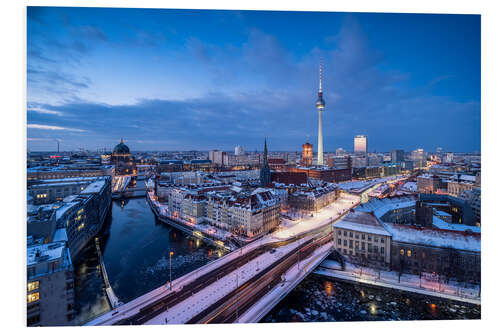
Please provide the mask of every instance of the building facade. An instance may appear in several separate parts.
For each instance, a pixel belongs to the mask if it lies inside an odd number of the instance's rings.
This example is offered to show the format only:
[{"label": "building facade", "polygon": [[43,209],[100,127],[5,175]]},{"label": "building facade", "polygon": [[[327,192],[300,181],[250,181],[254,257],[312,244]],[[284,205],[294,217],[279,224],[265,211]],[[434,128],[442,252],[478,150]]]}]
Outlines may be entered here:
[{"label": "building facade", "polygon": [[66,326],[75,324],[74,317],[75,312],[74,307],[74,285],[73,270],[70,253],[64,242],[55,242],[43,244],[31,244],[28,240],[27,257],[27,326]]},{"label": "building facade", "polygon": [[354,138],[354,151],[355,153],[359,153],[366,154],[367,152],[367,136],[365,135],[356,135]]},{"label": "building facade", "polygon": [[337,251],[342,255],[349,257],[352,262],[365,266],[387,269],[390,268],[391,236],[372,213],[354,211],[349,213],[341,220],[333,225],[334,231],[334,240]]},{"label": "building facade", "polygon": [[302,159],[301,164],[304,166],[308,167],[312,166],[313,160],[313,145],[307,142],[306,143],[302,145]]}]

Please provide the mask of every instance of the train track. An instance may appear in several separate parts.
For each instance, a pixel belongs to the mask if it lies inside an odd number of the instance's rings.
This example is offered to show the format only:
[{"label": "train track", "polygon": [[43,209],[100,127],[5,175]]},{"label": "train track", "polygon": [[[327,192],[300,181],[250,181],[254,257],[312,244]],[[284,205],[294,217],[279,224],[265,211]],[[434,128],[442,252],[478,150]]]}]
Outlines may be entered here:
[{"label": "train track", "polygon": [[310,240],[301,245],[301,248],[296,252],[290,252],[278,262],[265,269],[241,286],[187,322],[191,324],[200,323],[206,324],[213,323],[231,323],[236,321],[238,317],[269,292],[273,288],[280,283],[282,283],[282,275],[298,262],[299,258],[305,258],[312,254],[317,248],[331,240],[331,236],[325,236],[315,241]]}]

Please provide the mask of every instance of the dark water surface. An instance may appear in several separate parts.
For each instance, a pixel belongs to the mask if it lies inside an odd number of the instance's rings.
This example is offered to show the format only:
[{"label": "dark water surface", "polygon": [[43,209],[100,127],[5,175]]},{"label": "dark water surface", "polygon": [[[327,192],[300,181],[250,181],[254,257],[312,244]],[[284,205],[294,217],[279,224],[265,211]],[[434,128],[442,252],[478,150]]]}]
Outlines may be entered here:
[{"label": "dark water surface", "polygon": [[480,305],[475,305],[391,290],[367,287],[310,275],[303,281],[268,314],[260,322],[296,322],[300,321],[311,322],[360,321],[402,320],[463,319],[481,319],[481,309]]},{"label": "dark water surface", "polygon": [[[104,260],[110,283],[119,300],[125,303],[156,288],[169,281],[169,252],[173,250],[172,265],[172,279],[175,279],[200,267],[224,254],[218,250],[204,243],[166,225],[156,219],[144,197],[113,202],[110,216],[99,236]],[[76,320],[77,324],[82,324],[111,309],[103,290],[103,282],[98,266],[98,259],[94,243],[90,242],[84,251],[74,262],[75,276],[75,296]]]}]

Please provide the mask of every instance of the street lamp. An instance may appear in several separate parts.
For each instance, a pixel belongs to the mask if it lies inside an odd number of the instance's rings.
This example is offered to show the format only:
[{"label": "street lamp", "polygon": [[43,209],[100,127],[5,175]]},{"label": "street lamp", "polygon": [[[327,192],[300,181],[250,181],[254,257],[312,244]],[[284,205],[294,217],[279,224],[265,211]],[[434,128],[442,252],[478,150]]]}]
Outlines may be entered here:
[{"label": "street lamp", "polygon": [[170,279],[170,290],[172,290],[172,269],[171,271],[172,265],[171,266],[172,261],[172,257],[174,254],[173,250],[172,252],[171,250],[169,253],[169,263]]}]

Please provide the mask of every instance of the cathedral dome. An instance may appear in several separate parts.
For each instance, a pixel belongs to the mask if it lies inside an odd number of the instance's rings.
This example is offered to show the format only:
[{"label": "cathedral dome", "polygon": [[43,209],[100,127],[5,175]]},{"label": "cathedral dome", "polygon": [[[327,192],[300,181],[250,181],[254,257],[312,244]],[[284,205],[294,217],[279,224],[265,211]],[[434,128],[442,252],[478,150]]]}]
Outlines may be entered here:
[{"label": "cathedral dome", "polygon": [[114,147],[113,153],[120,154],[129,154],[130,152],[128,146],[123,143],[123,139],[121,139],[119,144]]}]

